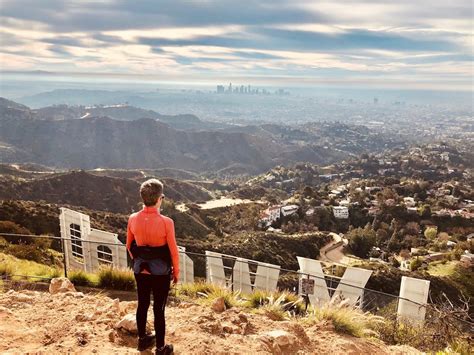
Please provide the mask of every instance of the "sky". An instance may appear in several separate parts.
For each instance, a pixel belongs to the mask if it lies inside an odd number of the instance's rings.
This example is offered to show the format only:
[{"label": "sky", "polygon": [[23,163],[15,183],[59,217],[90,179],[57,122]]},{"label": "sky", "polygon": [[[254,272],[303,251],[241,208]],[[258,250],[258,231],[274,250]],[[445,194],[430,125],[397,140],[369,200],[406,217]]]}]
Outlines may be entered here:
[{"label": "sky", "polygon": [[242,1],[212,0],[191,1],[161,0],[0,0],[0,69],[2,73],[15,72],[44,71],[77,76],[114,76],[126,78],[151,78],[174,81],[223,82],[233,81],[296,85],[324,84],[348,86],[470,91],[473,85],[473,6],[471,0],[399,0],[395,1],[349,0],[308,1],[292,0],[246,0]]}]

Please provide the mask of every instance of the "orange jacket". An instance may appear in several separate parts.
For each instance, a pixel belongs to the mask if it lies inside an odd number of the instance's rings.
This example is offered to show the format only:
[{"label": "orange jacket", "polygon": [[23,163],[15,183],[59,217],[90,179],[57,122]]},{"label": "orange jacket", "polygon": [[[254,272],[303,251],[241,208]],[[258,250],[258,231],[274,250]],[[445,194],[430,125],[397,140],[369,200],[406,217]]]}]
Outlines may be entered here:
[{"label": "orange jacket", "polygon": [[126,245],[129,252],[132,241],[135,240],[138,246],[162,246],[168,244],[171,256],[173,267],[173,275],[177,278],[179,275],[179,254],[176,242],[175,235],[174,223],[172,219],[166,216],[162,216],[156,207],[149,207],[145,206],[141,211],[132,214],[129,218],[127,230],[127,240]]}]

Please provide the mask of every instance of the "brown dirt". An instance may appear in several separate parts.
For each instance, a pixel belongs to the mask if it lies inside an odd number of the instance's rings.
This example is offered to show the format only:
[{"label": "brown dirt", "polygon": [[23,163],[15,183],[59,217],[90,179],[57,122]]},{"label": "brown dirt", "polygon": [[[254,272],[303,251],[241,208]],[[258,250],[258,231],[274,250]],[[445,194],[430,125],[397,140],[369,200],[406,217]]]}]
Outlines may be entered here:
[{"label": "brown dirt", "polygon": [[[0,353],[122,353],[138,353],[135,349],[136,339],[134,335],[121,330],[116,330],[115,325],[124,315],[135,311],[136,302],[120,302],[104,296],[88,295],[73,292],[53,295],[41,292],[25,290],[20,292],[12,291],[0,294]],[[170,304],[167,309],[167,342],[175,344],[175,354],[250,354],[396,354],[419,353],[414,349],[407,347],[389,347],[378,341],[358,338],[335,333],[327,323],[304,327],[296,321],[274,321],[262,314],[257,314],[238,309],[231,309],[216,314],[210,307],[184,302],[177,304]],[[266,333],[275,330],[282,330],[287,332],[293,343],[288,345],[277,346]],[[149,322],[153,319],[150,311]]]}]

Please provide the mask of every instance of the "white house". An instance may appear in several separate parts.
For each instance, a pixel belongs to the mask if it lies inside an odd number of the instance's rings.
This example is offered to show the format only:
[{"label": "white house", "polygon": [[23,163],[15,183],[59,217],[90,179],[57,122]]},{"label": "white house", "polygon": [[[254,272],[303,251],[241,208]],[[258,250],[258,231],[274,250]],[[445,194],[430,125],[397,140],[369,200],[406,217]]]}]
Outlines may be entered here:
[{"label": "white house", "polygon": [[342,206],[334,206],[333,209],[333,213],[335,218],[341,219],[345,219],[349,218],[349,212],[348,207]]},{"label": "white house", "polygon": [[262,212],[261,217],[261,221],[269,225],[274,222],[280,218],[281,205],[275,205],[268,208],[264,211]]},{"label": "white house", "polygon": [[341,200],[339,203],[340,206],[344,206],[346,207],[350,206],[350,199],[343,199],[345,200]]},{"label": "white house", "polygon": [[404,197],[403,200],[404,200],[404,204],[408,207],[415,207],[416,205],[416,203],[413,197]]},{"label": "white house", "polygon": [[410,268],[411,260],[409,259],[405,260],[403,260],[400,262],[400,266],[399,269],[405,271],[410,271]]},{"label": "white house", "polygon": [[293,214],[298,211],[299,207],[298,205],[289,205],[281,207],[281,212],[283,216],[288,216]]}]

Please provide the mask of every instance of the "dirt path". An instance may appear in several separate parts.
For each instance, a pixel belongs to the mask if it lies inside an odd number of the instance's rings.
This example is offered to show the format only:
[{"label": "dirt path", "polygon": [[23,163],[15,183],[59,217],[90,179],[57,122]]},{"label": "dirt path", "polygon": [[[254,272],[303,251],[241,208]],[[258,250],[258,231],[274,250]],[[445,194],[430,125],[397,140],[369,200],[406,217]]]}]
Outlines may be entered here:
[{"label": "dirt path", "polygon": [[[0,295],[0,353],[104,353],[114,353],[118,354],[135,353],[135,336],[125,331],[116,329],[116,324],[125,314],[134,314],[136,302],[120,302],[104,296],[85,295],[73,292],[55,295],[34,291],[9,292]],[[330,324],[322,323],[305,327],[295,321],[274,321],[262,314],[249,313],[238,309],[231,309],[218,314],[207,307],[191,303],[170,304],[167,310],[167,341],[175,344],[176,354],[323,354],[396,354],[417,353],[413,349],[389,347],[377,342],[341,335],[334,332]],[[285,336],[277,339],[275,334],[285,334]]]}]

